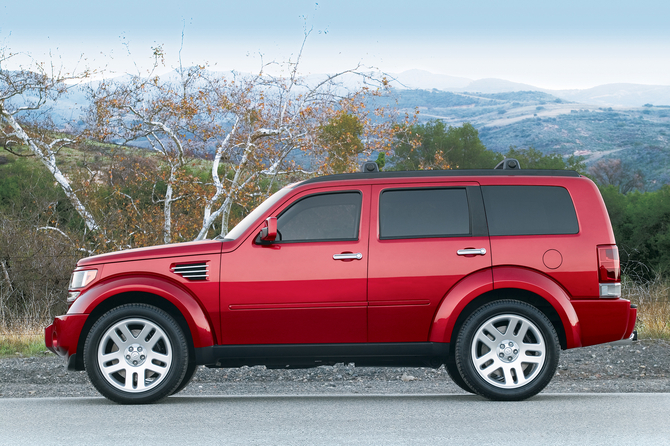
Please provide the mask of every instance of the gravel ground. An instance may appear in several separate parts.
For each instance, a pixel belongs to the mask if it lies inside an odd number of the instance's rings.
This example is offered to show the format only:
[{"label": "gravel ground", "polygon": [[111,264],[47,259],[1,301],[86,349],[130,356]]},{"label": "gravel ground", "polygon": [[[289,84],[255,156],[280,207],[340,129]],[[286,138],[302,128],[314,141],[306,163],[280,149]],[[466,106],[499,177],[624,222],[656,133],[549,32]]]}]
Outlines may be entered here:
[{"label": "gravel ground", "polygon": [[[445,369],[411,368],[357,368],[352,365],[340,364],[309,369],[285,370],[268,370],[263,367],[245,367],[234,369],[210,369],[200,367],[192,381],[181,393],[187,395],[260,395],[305,394],[397,394],[464,393],[450,380]],[[544,392],[552,393],[596,392],[601,393],[626,392],[670,392],[670,341],[642,340],[627,346],[603,345],[563,351],[556,375]],[[63,359],[50,354],[42,357],[0,359],[0,398],[20,398],[100,396],[91,385],[85,372],[66,372]]]}]

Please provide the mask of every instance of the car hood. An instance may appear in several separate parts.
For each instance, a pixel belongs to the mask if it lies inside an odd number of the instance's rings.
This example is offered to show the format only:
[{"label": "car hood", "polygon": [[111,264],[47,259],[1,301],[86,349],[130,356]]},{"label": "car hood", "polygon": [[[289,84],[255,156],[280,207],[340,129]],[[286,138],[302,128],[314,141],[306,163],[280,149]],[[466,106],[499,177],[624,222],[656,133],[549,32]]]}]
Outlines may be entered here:
[{"label": "car hood", "polygon": [[225,240],[203,240],[203,241],[169,244],[150,247],[138,248],[115,252],[102,254],[80,259],[76,265],[79,267],[107,263],[111,263],[141,260],[146,260],[169,257],[177,257],[193,255],[214,254],[219,253],[227,249],[232,242]]}]

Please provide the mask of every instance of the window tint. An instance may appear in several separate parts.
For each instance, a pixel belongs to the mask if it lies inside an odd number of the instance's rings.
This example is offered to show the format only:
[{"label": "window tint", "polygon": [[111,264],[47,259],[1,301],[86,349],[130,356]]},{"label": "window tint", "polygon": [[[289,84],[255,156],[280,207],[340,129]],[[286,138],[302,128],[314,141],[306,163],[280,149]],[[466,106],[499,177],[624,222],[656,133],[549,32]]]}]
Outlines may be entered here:
[{"label": "window tint", "polygon": [[567,190],[563,187],[547,186],[483,186],[482,189],[489,228],[490,236],[509,235],[540,235],[563,234],[577,234],[579,230],[576,214],[572,200]]},{"label": "window tint", "polygon": [[421,189],[389,190],[382,193],[380,199],[380,232],[381,238],[410,238],[470,235],[470,218],[466,190],[461,188],[451,188],[449,189]]},{"label": "window tint", "polygon": [[358,238],[358,232],[362,197],[359,192],[322,194],[305,197],[291,206],[280,215],[277,223],[282,242],[295,241],[355,240]]}]

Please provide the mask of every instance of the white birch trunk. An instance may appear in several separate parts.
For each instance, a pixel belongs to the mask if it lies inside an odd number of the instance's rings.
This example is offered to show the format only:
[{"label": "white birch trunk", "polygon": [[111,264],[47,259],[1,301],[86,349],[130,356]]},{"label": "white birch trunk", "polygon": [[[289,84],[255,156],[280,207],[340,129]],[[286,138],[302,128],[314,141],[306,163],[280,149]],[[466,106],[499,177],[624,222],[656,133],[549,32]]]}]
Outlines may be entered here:
[{"label": "white birch trunk", "polygon": [[46,166],[60,186],[73,206],[84,221],[89,231],[98,231],[99,227],[94,218],[81,202],[72,188],[69,181],[57,166],[54,151],[53,153],[52,147],[46,146],[46,154],[42,152],[33,139],[28,136],[21,126],[12,115],[4,110],[2,110],[3,115],[14,131],[14,134],[24,142],[35,156]]}]

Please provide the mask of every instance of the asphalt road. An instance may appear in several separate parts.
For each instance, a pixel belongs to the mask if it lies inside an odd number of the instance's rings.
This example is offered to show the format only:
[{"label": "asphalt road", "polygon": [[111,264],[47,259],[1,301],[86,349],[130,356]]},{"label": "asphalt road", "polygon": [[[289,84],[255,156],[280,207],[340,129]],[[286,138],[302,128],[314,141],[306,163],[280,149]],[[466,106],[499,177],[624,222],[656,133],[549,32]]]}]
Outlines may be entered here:
[{"label": "asphalt road", "polygon": [[0,399],[0,445],[17,445],[194,444],[257,445],[533,445],[669,445],[670,438],[670,394],[542,394],[524,402],[511,403],[491,402],[472,395],[411,395],[255,396],[172,397],[160,404],[145,406],[119,406],[101,398],[76,398]]}]

